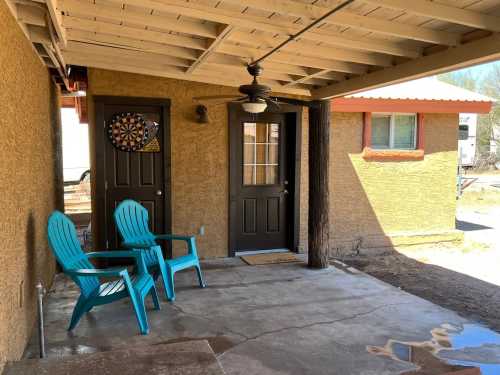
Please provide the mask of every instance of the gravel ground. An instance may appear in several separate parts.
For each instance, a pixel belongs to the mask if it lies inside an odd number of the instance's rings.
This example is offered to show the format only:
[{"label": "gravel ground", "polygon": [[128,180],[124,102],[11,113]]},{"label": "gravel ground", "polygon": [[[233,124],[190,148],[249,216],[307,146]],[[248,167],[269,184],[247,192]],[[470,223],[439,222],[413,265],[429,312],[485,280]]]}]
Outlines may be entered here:
[{"label": "gravel ground", "polygon": [[499,176],[480,177],[478,184],[467,189],[458,204],[457,215],[457,228],[464,231],[464,244],[454,244],[421,245],[395,249],[381,255],[371,256],[363,255],[341,259],[346,263],[384,281],[439,305],[455,311],[465,317],[479,321],[500,333],[500,188],[495,187]]}]

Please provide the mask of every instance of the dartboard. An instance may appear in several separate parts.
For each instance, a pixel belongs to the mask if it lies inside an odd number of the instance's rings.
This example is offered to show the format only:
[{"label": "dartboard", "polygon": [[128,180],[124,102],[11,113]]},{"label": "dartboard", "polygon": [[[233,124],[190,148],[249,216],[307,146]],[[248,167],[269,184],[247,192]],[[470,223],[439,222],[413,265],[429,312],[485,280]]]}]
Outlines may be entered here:
[{"label": "dartboard", "polygon": [[122,113],[114,115],[108,126],[108,135],[113,145],[120,150],[125,151],[136,151],[142,149],[148,141],[148,128],[143,118],[140,114],[132,113]]}]

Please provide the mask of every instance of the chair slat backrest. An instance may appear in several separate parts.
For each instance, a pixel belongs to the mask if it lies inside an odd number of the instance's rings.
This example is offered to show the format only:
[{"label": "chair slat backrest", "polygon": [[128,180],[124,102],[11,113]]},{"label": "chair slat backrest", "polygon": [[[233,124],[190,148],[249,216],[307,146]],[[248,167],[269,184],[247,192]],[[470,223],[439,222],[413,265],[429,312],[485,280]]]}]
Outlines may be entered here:
[{"label": "chair slat backrest", "polygon": [[[58,262],[64,271],[80,269],[94,269],[94,267],[83,250],[77,236],[76,228],[71,220],[65,215],[59,211],[55,211],[49,216],[47,230],[49,243]],[[80,288],[83,294],[88,295],[99,286],[99,281],[97,277],[71,277]]]},{"label": "chair slat backrest", "polygon": [[135,243],[154,246],[156,245],[154,234],[150,231],[148,223],[149,217],[147,209],[137,202],[133,200],[128,199],[121,202],[114,211],[115,222],[122,237],[124,242]]}]

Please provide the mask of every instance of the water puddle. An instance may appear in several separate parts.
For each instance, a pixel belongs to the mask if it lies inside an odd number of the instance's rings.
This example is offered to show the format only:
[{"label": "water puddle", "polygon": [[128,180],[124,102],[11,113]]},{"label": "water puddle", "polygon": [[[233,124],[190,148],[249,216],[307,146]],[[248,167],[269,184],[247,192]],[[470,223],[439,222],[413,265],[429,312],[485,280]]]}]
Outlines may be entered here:
[{"label": "water puddle", "polygon": [[377,355],[389,357],[395,360],[415,364],[419,369],[405,372],[402,374],[409,375],[500,375],[500,334],[481,326],[473,324],[467,324],[462,327],[445,324],[432,330],[430,340],[422,342],[405,342],[390,339],[384,347],[371,346],[367,347],[368,352]]}]

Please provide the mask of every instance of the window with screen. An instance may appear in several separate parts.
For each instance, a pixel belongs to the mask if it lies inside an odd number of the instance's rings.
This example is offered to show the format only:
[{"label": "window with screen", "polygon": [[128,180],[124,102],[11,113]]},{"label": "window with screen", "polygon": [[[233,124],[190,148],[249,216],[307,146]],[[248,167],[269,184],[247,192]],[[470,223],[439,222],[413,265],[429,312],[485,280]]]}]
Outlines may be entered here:
[{"label": "window with screen", "polygon": [[371,144],[373,149],[388,149],[411,150],[416,149],[417,114],[384,114],[372,113],[372,127]]}]

